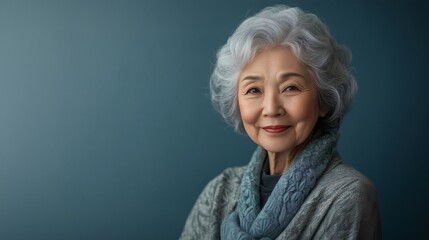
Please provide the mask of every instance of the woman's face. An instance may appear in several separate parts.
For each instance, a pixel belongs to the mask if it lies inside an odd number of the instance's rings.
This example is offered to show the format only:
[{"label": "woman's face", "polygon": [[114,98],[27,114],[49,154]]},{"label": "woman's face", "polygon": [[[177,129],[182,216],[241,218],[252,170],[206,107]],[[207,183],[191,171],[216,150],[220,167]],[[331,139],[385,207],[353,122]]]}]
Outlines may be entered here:
[{"label": "woman's face", "polygon": [[254,58],[241,72],[238,79],[238,100],[241,116],[245,130],[251,139],[257,144],[261,146],[268,151],[274,153],[293,155],[309,137],[319,117],[327,114],[319,108],[317,87],[313,82],[305,66],[301,64],[288,47],[277,47],[271,49],[263,50],[257,53]]}]

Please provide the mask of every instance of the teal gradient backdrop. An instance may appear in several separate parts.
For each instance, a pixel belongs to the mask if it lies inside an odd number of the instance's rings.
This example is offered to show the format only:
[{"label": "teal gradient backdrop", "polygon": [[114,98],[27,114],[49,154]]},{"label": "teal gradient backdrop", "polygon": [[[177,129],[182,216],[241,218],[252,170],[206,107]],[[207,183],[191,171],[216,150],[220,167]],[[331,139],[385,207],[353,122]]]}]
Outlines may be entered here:
[{"label": "teal gradient backdrop", "polygon": [[0,239],[177,239],[192,205],[207,182],[227,167],[246,164],[256,146],[246,137],[235,134],[212,109],[209,99],[208,82],[215,59],[215,53],[241,21],[266,6],[281,3],[297,6],[315,13],[327,23],[336,39],[352,49],[359,90],[354,108],[342,125],[339,149],[346,163],[354,166],[373,180],[378,190],[385,239],[418,239],[427,235],[429,166],[428,89],[428,26],[425,14],[429,9],[425,1],[325,1],[155,1],[0,1]]}]

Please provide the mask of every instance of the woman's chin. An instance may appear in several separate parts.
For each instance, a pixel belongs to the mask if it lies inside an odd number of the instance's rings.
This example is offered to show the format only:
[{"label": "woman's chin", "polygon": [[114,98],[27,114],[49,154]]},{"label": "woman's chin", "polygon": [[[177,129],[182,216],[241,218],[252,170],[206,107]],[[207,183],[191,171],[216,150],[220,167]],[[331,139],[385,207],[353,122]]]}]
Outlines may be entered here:
[{"label": "woman's chin", "polygon": [[262,145],[259,145],[263,148],[268,152],[270,153],[277,154],[281,154],[291,152],[292,149],[289,147],[285,146],[285,144],[266,144]]}]

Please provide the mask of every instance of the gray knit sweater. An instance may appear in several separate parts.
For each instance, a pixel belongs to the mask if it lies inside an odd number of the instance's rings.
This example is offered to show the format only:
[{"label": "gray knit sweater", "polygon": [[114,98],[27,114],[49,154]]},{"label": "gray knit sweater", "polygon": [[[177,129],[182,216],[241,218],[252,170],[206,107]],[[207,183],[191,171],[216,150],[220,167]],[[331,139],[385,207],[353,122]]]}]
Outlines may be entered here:
[{"label": "gray knit sweater", "polygon": [[[294,217],[277,239],[367,239],[381,239],[381,230],[376,192],[375,188],[369,179],[356,170],[341,163],[338,157],[331,160],[327,168]],[[200,240],[211,239],[220,239],[220,227],[225,216],[235,210],[239,197],[240,185],[242,177],[246,167],[229,168],[210,182],[199,196],[187,220],[180,239],[196,239]]]}]

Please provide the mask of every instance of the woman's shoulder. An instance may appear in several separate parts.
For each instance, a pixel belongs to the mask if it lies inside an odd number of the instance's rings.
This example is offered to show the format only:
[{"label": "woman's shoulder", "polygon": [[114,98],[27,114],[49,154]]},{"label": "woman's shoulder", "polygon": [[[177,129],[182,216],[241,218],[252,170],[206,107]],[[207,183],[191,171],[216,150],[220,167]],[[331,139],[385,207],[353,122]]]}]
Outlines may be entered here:
[{"label": "woman's shoulder", "polygon": [[210,181],[208,185],[213,185],[215,186],[221,184],[226,184],[230,185],[231,184],[235,185],[238,184],[238,186],[241,182],[242,177],[246,168],[246,166],[241,166],[237,167],[231,167],[227,168],[224,170],[217,176]]},{"label": "woman's shoulder", "polygon": [[235,209],[237,202],[241,180],[246,167],[233,167],[225,169],[224,171],[209,182],[201,193],[193,207],[192,211],[189,215],[180,239],[220,239],[219,232],[221,223],[224,217]]},{"label": "woman's shoulder", "polygon": [[[343,217],[349,216],[355,220],[362,219],[375,223],[379,220],[377,192],[375,186],[370,179],[359,171],[352,167],[342,163],[339,163],[324,174],[315,187],[315,194],[320,198],[320,202],[331,210],[328,215],[332,215],[332,221],[335,222]],[[336,213],[340,212],[345,216],[338,217]]]},{"label": "woman's shoulder", "polygon": [[242,177],[247,166],[241,166],[239,167],[231,167],[227,168],[209,182],[203,191],[203,193],[215,201],[233,201],[237,199],[238,191],[241,183]]},{"label": "woman's shoulder", "polygon": [[364,239],[381,239],[381,234],[380,221],[377,196],[376,188],[370,179],[353,167],[340,163],[328,172],[320,179],[318,191],[321,202],[326,211],[320,226],[320,231],[316,234],[317,238],[321,238],[332,239],[332,236],[353,236]]},{"label": "woman's shoulder", "polygon": [[339,159],[329,165],[327,170],[318,181],[315,187],[306,199],[300,209],[282,235],[290,237],[290,239],[307,239],[311,238],[318,239],[379,239],[381,232],[376,190],[374,185],[367,177],[357,170],[350,166],[345,165]]},{"label": "woman's shoulder", "polygon": [[376,189],[374,185],[371,180],[359,171],[352,167],[340,162],[335,166],[330,169],[320,178],[319,184],[323,186],[327,186],[335,192],[340,193],[346,191],[350,194],[365,194],[376,195]]},{"label": "woman's shoulder", "polygon": [[225,169],[218,175],[208,182],[203,190],[200,195],[199,200],[204,199],[204,203],[214,204],[218,202],[232,201],[237,199],[236,198],[243,174],[247,166],[242,166],[240,167],[230,167]]}]

